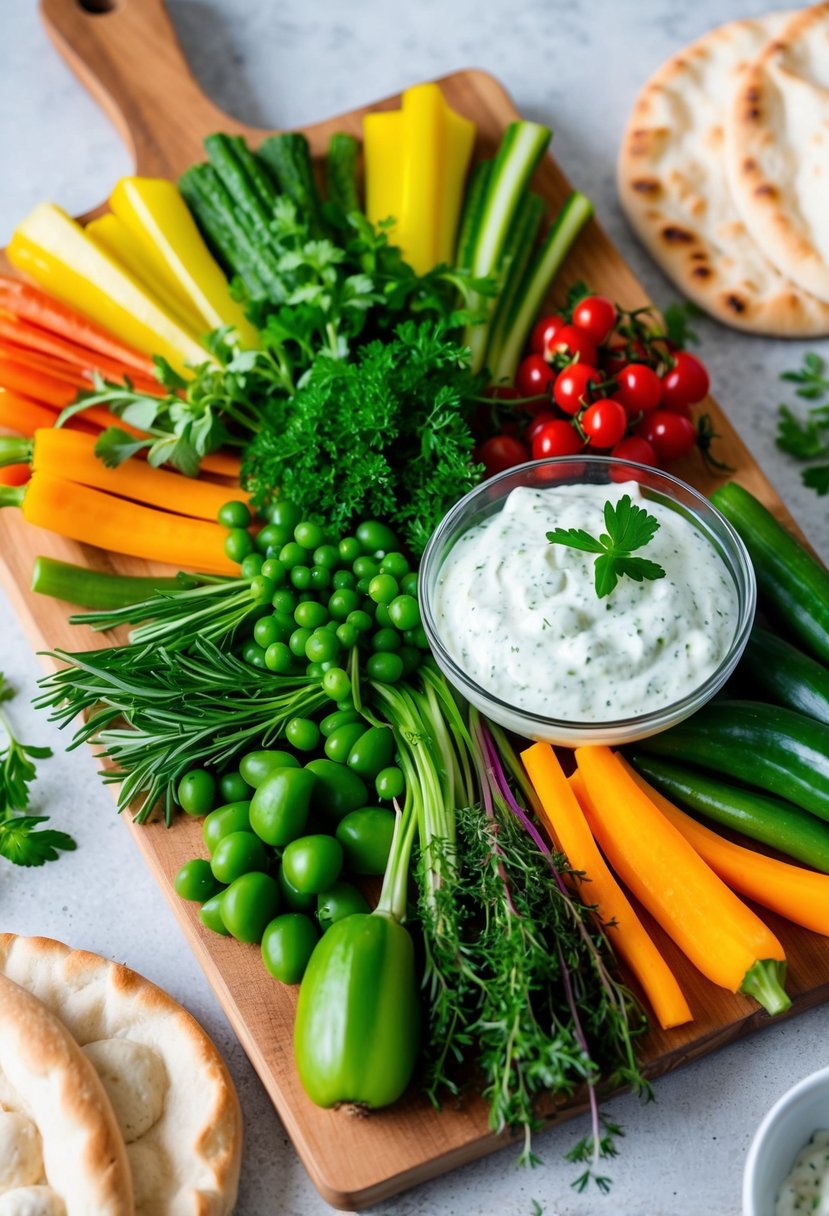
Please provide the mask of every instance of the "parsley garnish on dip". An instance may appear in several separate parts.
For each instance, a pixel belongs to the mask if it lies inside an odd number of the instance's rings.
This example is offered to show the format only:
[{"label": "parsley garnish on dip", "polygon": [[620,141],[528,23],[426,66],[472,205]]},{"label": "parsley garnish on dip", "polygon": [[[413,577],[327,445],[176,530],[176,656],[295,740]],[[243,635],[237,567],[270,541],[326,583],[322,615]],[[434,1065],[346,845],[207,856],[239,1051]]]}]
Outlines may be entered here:
[{"label": "parsley garnish on dip", "polygon": [[[463,670],[485,690],[527,712],[572,722],[603,722],[653,711],[683,698],[716,670],[732,642],[738,615],[737,591],[732,578],[712,543],[682,514],[649,499],[646,511],[635,505],[644,501],[637,482],[614,485],[566,485],[541,489],[515,488],[501,511],[463,533],[447,556],[438,575],[435,599],[436,623],[447,650]],[[648,558],[631,556],[646,543]]]}]

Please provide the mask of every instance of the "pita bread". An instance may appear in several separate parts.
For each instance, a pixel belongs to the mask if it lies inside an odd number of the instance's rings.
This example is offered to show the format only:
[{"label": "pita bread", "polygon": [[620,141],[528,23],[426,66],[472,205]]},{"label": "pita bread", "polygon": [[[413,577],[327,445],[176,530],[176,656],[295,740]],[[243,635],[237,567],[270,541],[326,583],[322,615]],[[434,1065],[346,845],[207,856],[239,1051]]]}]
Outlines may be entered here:
[{"label": "pita bread", "polygon": [[116,1115],[133,1176],[135,1216],[228,1216],[236,1200],[241,1156],[241,1113],[235,1089],[218,1051],[196,1021],[162,990],[129,969],[98,956],[43,938],[27,938],[0,934],[0,973],[26,989],[62,1022],[83,1050],[78,1052],[87,1067],[98,1074]]},{"label": "pita bread", "polygon": [[619,197],[625,213],[644,245],[684,295],[721,321],[745,331],[784,336],[813,336],[829,333],[829,306],[796,286],[769,261],[747,231],[730,196],[724,157],[724,118],[743,72],[767,43],[786,24],[787,14],[772,14],[761,18],[731,22],[708,33],[666,63],[645,85],[637,99],[623,139],[618,168]]},{"label": "pita bread", "polygon": [[823,301],[829,302],[829,2],[793,15],[742,76],[726,122],[726,157],[731,191],[740,214],[750,233],[782,273]]},{"label": "pita bread", "polygon": [[29,991],[0,974],[0,1102],[2,1106],[2,1179],[0,1183],[0,1211],[8,1216],[31,1211],[49,1216],[131,1216],[134,1210],[130,1166],[110,1102],[96,1072],[62,1022]]}]

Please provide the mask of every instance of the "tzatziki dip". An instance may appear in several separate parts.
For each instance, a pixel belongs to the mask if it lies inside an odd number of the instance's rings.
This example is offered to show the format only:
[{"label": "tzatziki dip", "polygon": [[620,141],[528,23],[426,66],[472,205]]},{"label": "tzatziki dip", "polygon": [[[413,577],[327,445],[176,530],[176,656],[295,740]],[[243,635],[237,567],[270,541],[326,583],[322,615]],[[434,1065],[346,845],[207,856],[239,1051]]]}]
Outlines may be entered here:
[{"label": "tzatziki dip", "polygon": [[[739,612],[735,582],[710,540],[679,512],[642,496],[638,482],[606,485],[563,485],[540,489],[519,486],[508,495],[502,510],[460,535],[438,572],[434,602],[436,626],[446,649],[464,673],[490,694],[526,712],[569,722],[608,722],[657,710],[684,698],[717,669],[734,637]],[[596,538],[605,532],[604,506],[609,501],[615,504],[626,494],[660,523],[650,541],[637,554],[662,566],[666,576],[638,582],[623,576],[609,595],[599,598],[594,583],[595,554],[547,541],[547,533],[556,529],[583,529]]]},{"label": "tzatziki dip", "polygon": [[775,1216],[806,1216],[829,1216],[829,1130],[819,1130],[814,1133],[807,1144],[798,1155],[790,1172],[781,1188],[776,1201]]}]

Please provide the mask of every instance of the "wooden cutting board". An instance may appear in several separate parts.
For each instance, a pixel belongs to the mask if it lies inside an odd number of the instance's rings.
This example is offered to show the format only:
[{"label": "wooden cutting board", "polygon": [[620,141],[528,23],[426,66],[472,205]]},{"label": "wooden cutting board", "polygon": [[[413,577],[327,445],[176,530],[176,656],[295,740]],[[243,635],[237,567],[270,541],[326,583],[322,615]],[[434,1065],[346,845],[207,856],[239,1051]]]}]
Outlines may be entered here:
[{"label": "wooden cutting board", "polygon": [[[156,823],[138,829],[125,818],[134,839],[164,891],[235,1030],[268,1091],[314,1183],[327,1201],[340,1208],[360,1209],[502,1146],[505,1140],[489,1133],[485,1105],[473,1095],[437,1114],[416,1092],[389,1110],[370,1114],[319,1110],[303,1095],[291,1062],[295,992],[268,977],[256,949],[210,933],[198,921],[193,905],[177,899],[171,879],[184,860],[203,853],[199,824],[183,816],[170,831]],[[220,112],[203,96],[188,69],[161,0],[122,0],[109,11],[106,0],[41,0],[47,32],[68,62],[110,115],[134,155],[136,173],[174,177],[201,155],[201,137],[214,130],[242,133],[254,143],[268,133],[248,127]],[[32,560],[38,554],[132,574],[149,572],[149,565],[75,544],[24,523],[15,511],[0,512],[0,577],[36,649],[85,649],[103,644],[100,635],[67,624],[69,607],[28,592]],[[641,1047],[647,1072],[654,1077],[772,1022],[753,1002],[712,986],[653,928],[688,997],[696,1020],[673,1032],[652,1031]],[[630,308],[647,302],[642,289],[596,222],[590,222],[558,280],[565,285],[578,278]],[[478,124],[477,155],[490,155],[507,123],[519,116],[500,84],[487,74],[465,70],[439,82],[450,104]],[[762,913],[787,948],[793,1014],[829,999],[829,941]],[[721,437],[716,453],[734,469],[733,475],[791,526],[790,516],[714,401],[706,404]],[[391,98],[305,129],[315,154],[322,154],[333,131],[361,132],[361,118],[367,109],[391,108],[399,98]],[[555,162],[547,157],[534,182],[554,213],[571,188]],[[707,493],[717,485],[694,457],[674,469]],[[573,1101],[553,1114],[553,1121],[569,1118],[584,1108]]]}]

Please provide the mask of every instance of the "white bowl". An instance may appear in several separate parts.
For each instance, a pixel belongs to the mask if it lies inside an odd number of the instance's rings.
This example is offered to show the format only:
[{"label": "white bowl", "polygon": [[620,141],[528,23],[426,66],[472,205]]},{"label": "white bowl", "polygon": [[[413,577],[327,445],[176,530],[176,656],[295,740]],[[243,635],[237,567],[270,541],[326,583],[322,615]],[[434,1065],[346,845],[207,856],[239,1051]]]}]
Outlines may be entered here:
[{"label": "white bowl", "polygon": [[795,1159],[816,1131],[829,1128],[829,1066],[809,1075],[785,1093],[771,1108],[760,1125],[751,1144],[745,1165],[743,1179],[743,1216],[774,1216],[778,1192],[793,1166]]}]

